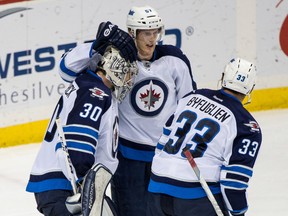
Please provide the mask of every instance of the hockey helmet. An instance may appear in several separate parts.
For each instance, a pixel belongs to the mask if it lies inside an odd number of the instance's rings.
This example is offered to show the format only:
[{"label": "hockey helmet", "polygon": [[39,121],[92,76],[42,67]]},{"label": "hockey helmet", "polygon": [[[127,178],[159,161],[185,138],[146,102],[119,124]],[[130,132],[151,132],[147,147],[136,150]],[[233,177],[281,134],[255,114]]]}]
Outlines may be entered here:
[{"label": "hockey helmet", "polygon": [[131,34],[133,38],[137,38],[136,37],[137,30],[159,29],[158,41],[160,41],[161,40],[164,33],[164,24],[162,23],[162,19],[158,14],[156,10],[149,6],[137,7],[133,6],[130,10],[127,17],[127,21],[126,23],[128,30]]},{"label": "hockey helmet", "polygon": [[252,63],[240,58],[235,58],[230,61],[225,67],[222,80],[222,87],[238,92],[245,95],[249,95],[253,89],[255,85],[256,79],[256,66]]}]

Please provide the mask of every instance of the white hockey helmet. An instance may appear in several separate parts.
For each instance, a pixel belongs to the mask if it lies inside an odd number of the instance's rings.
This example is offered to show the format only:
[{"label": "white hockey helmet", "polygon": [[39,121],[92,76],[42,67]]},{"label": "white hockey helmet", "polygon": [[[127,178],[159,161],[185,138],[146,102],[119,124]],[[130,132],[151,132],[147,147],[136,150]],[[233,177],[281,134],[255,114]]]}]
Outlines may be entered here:
[{"label": "white hockey helmet", "polygon": [[164,33],[164,24],[162,23],[162,19],[158,14],[156,10],[149,6],[137,7],[133,6],[129,11],[126,24],[128,29],[130,32],[133,38],[137,38],[136,37],[137,30],[159,29],[159,33],[158,40],[159,42],[161,40]]},{"label": "white hockey helmet", "polygon": [[256,79],[256,66],[252,63],[240,58],[235,58],[230,61],[225,67],[222,80],[222,87],[238,92],[245,95],[249,95],[253,89],[255,85]]},{"label": "white hockey helmet", "polygon": [[114,86],[115,89],[114,89],[113,93],[116,99],[120,102],[123,100],[134,84],[134,82],[135,78],[138,73],[138,67],[136,62],[132,62],[132,63],[125,61],[125,60],[121,55],[119,50],[112,46],[108,46],[105,51],[101,60],[100,64],[100,68],[102,68],[106,74],[105,75],[107,79],[111,81]]}]

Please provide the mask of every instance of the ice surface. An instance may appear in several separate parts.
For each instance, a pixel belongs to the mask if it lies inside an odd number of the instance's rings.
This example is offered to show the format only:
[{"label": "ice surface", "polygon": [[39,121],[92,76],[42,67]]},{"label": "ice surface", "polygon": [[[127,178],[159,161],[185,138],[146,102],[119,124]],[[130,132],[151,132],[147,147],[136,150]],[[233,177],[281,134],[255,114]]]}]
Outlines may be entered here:
[{"label": "ice surface", "polygon": [[[288,119],[288,109],[278,110],[255,112],[253,114],[260,125],[263,133],[263,142],[254,170],[254,174],[251,180],[248,190],[248,195],[249,209],[246,216],[280,216],[287,215],[288,209]],[[1,215],[6,216],[37,216],[41,215],[36,209],[36,205],[33,194],[24,191],[25,189],[31,167],[40,146],[39,144],[31,144],[14,147],[4,148],[0,148],[0,197]]]}]

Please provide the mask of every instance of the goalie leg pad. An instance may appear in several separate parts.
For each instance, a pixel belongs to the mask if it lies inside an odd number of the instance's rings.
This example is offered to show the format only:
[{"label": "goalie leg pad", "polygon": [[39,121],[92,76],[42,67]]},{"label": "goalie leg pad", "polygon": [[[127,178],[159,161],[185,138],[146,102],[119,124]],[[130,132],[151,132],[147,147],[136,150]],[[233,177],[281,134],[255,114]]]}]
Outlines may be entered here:
[{"label": "goalie leg pad", "polygon": [[102,216],[104,198],[105,196],[105,192],[108,185],[112,176],[112,174],[108,168],[101,164],[95,164],[88,172],[84,179],[82,191],[82,210],[83,216]]},{"label": "goalie leg pad", "polygon": [[74,215],[82,213],[81,212],[81,195],[82,194],[78,193],[72,196],[67,197],[65,204],[67,209],[68,209],[68,211]]},{"label": "goalie leg pad", "polygon": [[116,209],[115,205],[111,199],[107,196],[105,194],[104,199],[103,207],[102,216],[116,216],[118,215]]}]

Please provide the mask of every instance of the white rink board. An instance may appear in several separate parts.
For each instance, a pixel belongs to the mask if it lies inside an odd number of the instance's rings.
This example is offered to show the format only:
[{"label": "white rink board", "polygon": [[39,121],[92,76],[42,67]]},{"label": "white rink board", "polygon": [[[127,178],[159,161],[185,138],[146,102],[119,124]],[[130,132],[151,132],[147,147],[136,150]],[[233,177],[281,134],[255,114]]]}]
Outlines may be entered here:
[{"label": "white rink board", "polygon": [[[131,1],[133,0],[111,1],[79,0],[36,0],[17,3],[0,5],[0,24],[1,28],[0,53],[0,128],[49,118],[59,97],[64,91],[65,85],[56,72],[60,57],[65,50],[85,41],[94,39],[99,22],[109,20],[125,29],[126,14],[131,6],[151,5],[158,11],[164,20],[166,32],[163,43],[176,45],[180,47],[191,61],[193,73],[199,87],[207,87],[216,88],[224,65],[233,57],[240,56],[256,63],[259,73],[258,83],[256,89],[280,87],[288,85],[288,56],[281,47],[279,41],[280,30],[287,15],[288,1],[238,0],[233,1],[229,0],[200,1],[190,0],[173,1],[169,0],[157,1],[147,0]],[[11,9],[19,9],[23,11],[8,14]]]}]

